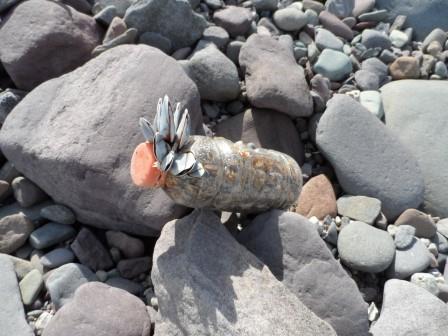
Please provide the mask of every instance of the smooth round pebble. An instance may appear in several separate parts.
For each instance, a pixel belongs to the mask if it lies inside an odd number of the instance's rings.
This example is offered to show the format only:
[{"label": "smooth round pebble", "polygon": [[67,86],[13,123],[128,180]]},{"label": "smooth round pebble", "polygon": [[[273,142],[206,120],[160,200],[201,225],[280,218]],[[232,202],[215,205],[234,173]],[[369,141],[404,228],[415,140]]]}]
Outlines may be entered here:
[{"label": "smooth round pebble", "polygon": [[76,219],[75,215],[72,210],[65,206],[58,204],[50,205],[45,207],[41,209],[40,213],[42,217],[51,221],[62,224],[71,225],[75,223]]},{"label": "smooth round pebble", "polygon": [[304,13],[297,9],[293,7],[287,7],[289,8],[280,9],[275,12],[273,16],[274,21],[277,26],[281,29],[285,31],[297,31],[304,27],[307,23],[308,19]]},{"label": "smooth round pebble", "polygon": [[423,243],[417,238],[413,238],[413,242],[411,244],[407,249],[401,250],[396,249],[395,256],[392,263],[388,269],[386,273],[389,278],[404,279],[410,276],[415,273],[420,272],[424,270],[430,265],[431,261],[431,254]]},{"label": "smooth round pebble", "polygon": [[394,239],[395,245],[398,249],[405,249],[409,247],[412,244],[415,234],[416,231],[414,227],[409,225],[401,225],[397,227],[397,228]]},{"label": "smooth round pebble", "polygon": [[352,64],[350,59],[348,56],[341,52],[329,49],[325,49],[320,55],[314,67],[315,72],[324,76],[328,78],[332,81],[338,81],[343,79],[349,75],[352,71]]},{"label": "smooth round pebble", "polygon": [[66,248],[57,248],[47,253],[40,258],[40,261],[42,265],[48,268],[55,268],[71,262],[73,261],[75,257],[73,253],[70,249]]}]

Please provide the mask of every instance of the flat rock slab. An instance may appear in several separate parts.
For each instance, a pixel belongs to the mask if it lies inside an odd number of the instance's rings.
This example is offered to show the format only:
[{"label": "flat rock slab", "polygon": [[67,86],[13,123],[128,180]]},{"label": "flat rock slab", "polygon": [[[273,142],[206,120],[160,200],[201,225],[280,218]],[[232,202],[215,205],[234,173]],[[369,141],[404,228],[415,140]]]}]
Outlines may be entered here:
[{"label": "flat rock slab", "polygon": [[347,194],[367,196],[379,199],[382,203],[382,210],[388,219],[393,220],[406,209],[418,207],[423,199],[424,182],[418,163],[411,153],[390,130],[385,127],[378,119],[360,104],[350,97],[338,94],[328,102],[326,111],[320,120],[317,130],[316,141],[323,154],[330,162],[335,170],[339,182]]},{"label": "flat rock slab", "polygon": [[59,310],[44,330],[43,336],[94,336],[103,335],[126,336],[150,336],[151,322],[144,303],[138,298],[120,289],[114,288],[99,282],[92,282],[83,285],[76,291],[72,301]]},{"label": "flat rock slab", "polygon": [[0,30],[0,59],[7,72],[18,88],[30,90],[45,81],[70,71],[83,64],[90,59],[92,50],[101,42],[103,31],[93,18],[77,11],[71,7],[54,1],[38,0],[29,0],[21,3],[11,11],[3,21]]},{"label": "flat rock slab", "polygon": [[439,335],[444,333],[448,328],[448,320],[446,317],[448,314],[448,306],[442,301],[425,289],[418,286],[407,281],[399,280],[390,280],[385,283],[382,309],[380,317],[370,330],[373,336],[408,336]]},{"label": "flat rock slab", "polygon": [[309,116],[313,113],[312,99],[305,79],[303,67],[298,66],[293,54],[292,41],[289,36],[284,35],[277,39],[275,37],[252,34],[242,46],[239,57],[239,62],[245,71],[245,75],[247,94],[249,100],[253,106],[260,108],[272,109],[287,114],[292,117]]},{"label": "flat rock slab", "polygon": [[133,185],[130,175],[130,159],[136,146],[144,140],[138,126],[138,119],[143,116],[153,121],[158,99],[167,93],[173,102],[182,102],[182,108],[188,108],[194,133],[202,133],[202,117],[200,107],[200,98],[196,87],[176,61],[155,48],[142,45],[125,45],[116,47],[102,54],[76,70],[64,76],[48,81],[32,92],[10,113],[0,133],[0,146],[7,157],[21,172],[32,180],[56,201],[71,208],[79,221],[99,227],[115,230],[121,230],[142,235],[154,235],[167,221],[182,216],[186,211],[185,207],[176,206],[162,190],[141,189]]},{"label": "flat rock slab", "polygon": [[444,81],[402,80],[389,83],[381,88],[386,124],[416,158],[423,174],[425,185],[424,201],[423,205],[426,212],[438,217],[448,217],[448,149],[448,115],[445,110],[448,103],[448,82]]},{"label": "flat rock slab", "polygon": [[414,36],[421,41],[435,28],[440,28],[444,30],[448,30],[448,22],[446,18],[448,15],[448,7],[445,0],[433,0],[429,1],[425,0],[376,0],[375,6],[379,9],[386,9],[388,12],[388,18],[390,22],[398,15],[407,15],[405,27],[410,27],[414,28]]},{"label": "flat rock slab", "polygon": [[377,199],[371,197],[361,196],[351,196],[347,195],[340,197],[337,201],[338,213],[343,216],[372,225],[381,212],[381,201]]},{"label": "flat rock slab", "polygon": [[224,227],[217,216],[211,211],[195,210],[192,214],[179,220],[167,223],[163,229],[154,251],[152,278],[159,305],[161,320],[157,325],[155,336],[168,335],[213,335],[217,336],[240,335],[248,336],[269,335],[277,336],[292,335],[310,336],[319,335],[337,335],[332,328],[303,305],[300,300],[281,284],[261,262],[237,242]]},{"label": "flat rock slab", "polygon": [[32,336],[34,335],[25,318],[24,308],[22,303],[18,284],[13,264],[7,255],[0,255],[0,299],[2,304],[0,306],[0,322],[2,335],[27,336]]},{"label": "flat rock slab", "polygon": [[360,335],[367,335],[368,329],[368,322],[367,307],[355,283],[335,259],[324,242],[320,237],[315,226],[305,218],[295,213],[277,210],[273,210],[255,218],[237,237],[238,241],[268,266],[276,278],[280,281],[310,309],[318,316],[328,322],[335,330],[339,336]]}]

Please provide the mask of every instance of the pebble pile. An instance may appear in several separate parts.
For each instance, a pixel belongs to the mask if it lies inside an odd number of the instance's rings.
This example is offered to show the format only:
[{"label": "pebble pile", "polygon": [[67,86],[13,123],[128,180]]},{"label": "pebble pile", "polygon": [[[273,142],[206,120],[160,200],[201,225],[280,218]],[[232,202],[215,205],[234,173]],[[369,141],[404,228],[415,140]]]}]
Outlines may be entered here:
[{"label": "pebble pile", "polygon": [[[0,335],[15,336],[146,336],[189,335],[246,336],[325,335],[352,336],[446,335],[448,328],[448,112],[448,5],[445,0],[298,0],[0,0],[0,302]],[[189,209],[175,204],[162,190],[142,190],[133,185],[129,174],[130,155],[142,138],[137,123],[139,117],[154,118],[158,98],[167,94],[189,110],[193,133],[228,138],[287,153],[300,164],[305,183],[296,204],[288,210],[273,209],[263,214],[216,213],[205,209]]]}]

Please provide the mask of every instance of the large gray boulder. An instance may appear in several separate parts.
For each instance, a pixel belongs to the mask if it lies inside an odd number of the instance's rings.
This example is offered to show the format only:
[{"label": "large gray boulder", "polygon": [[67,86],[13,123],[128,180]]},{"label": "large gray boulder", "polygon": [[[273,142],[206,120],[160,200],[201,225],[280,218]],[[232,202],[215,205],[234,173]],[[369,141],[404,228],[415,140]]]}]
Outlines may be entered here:
[{"label": "large gray boulder", "polygon": [[73,70],[90,59],[92,50],[101,42],[103,31],[92,17],[81,13],[71,7],[54,1],[40,0],[29,0],[21,3],[9,12],[8,16],[2,21],[0,28],[0,59],[7,72],[18,88],[30,90],[45,81]]},{"label": "large gray boulder", "polygon": [[56,313],[44,330],[43,336],[99,336],[103,335],[126,336],[150,336],[151,323],[149,315],[143,302],[135,296],[121,289],[111,287],[108,285],[98,282],[91,282],[83,285],[76,291],[72,301],[67,304]]},{"label": "large gray boulder", "polygon": [[268,266],[277,279],[281,282],[317,315],[332,325],[339,336],[359,335],[357,336],[367,335],[369,326],[367,311],[367,305],[364,301],[355,283],[337,262],[324,242],[319,236],[316,226],[302,216],[294,213],[277,210],[273,210],[256,217],[250,225],[237,236],[238,241]]},{"label": "large gray boulder", "polygon": [[295,335],[308,336],[321,335],[337,335],[330,326],[311,312],[303,303],[275,278],[267,267],[237,242],[224,227],[217,216],[212,211],[196,210],[192,214],[179,220],[170,222],[165,225],[155,247],[152,274],[155,292],[158,298],[161,320],[157,324],[155,336],[170,335],[188,335],[240,336],[270,335],[274,336]]},{"label": "large gray boulder", "polygon": [[185,214],[185,208],[176,206],[161,189],[140,189],[133,185],[129,172],[130,160],[135,146],[144,140],[138,126],[138,117],[145,116],[152,120],[155,114],[158,99],[167,93],[173,102],[182,102],[182,108],[189,108],[194,132],[202,131],[202,119],[197,88],[175,61],[157,49],[142,45],[127,45],[114,48],[102,54],[74,72],[47,82],[31,92],[9,115],[0,133],[0,145],[3,152],[16,168],[38,185],[59,203],[67,205],[75,212],[79,221],[99,227],[144,235],[156,234],[166,222]]},{"label": "large gray boulder", "polygon": [[448,328],[448,306],[441,300],[425,289],[407,281],[394,279],[386,282],[384,289],[383,302],[381,313],[378,321],[374,324],[370,330],[373,336],[422,336],[439,335],[445,333]]},{"label": "large gray boulder", "polygon": [[136,28],[140,33],[149,32],[159,33],[170,40],[174,49],[190,46],[200,39],[204,30],[207,26],[206,20],[200,15],[193,11],[188,0],[138,0],[127,9],[124,19],[129,28]]},{"label": "large gray boulder", "polygon": [[0,324],[1,328],[0,335],[29,336],[33,336],[34,334],[26,320],[18,283],[14,269],[13,263],[7,255],[0,254],[0,298],[1,302],[0,309]]},{"label": "large gray boulder", "polygon": [[[259,109],[249,109],[219,123],[216,128],[216,135],[224,137],[235,142],[242,140],[245,143],[252,143],[259,147],[276,150],[292,156],[301,166],[304,162],[304,149],[297,130],[292,120],[286,115],[271,110]],[[277,135],[282,134],[282,136]]]},{"label": "large gray boulder", "polygon": [[448,20],[446,20],[448,13],[448,8],[446,0],[376,0],[375,6],[379,9],[386,9],[388,12],[388,18],[391,22],[398,15],[406,15],[407,17],[405,27],[410,27],[414,28],[414,34],[417,39],[421,41],[435,28],[440,28],[444,30],[448,30]]},{"label": "large gray boulder", "polygon": [[408,208],[417,208],[423,200],[424,183],[420,167],[412,154],[401,142],[395,134],[385,127],[382,122],[360,104],[348,96],[339,94],[334,96],[327,104],[327,109],[320,120],[317,130],[316,141],[323,154],[330,162],[335,170],[339,183],[347,194],[368,196],[379,199],[382,203],[382,210],[388,219],[393,220]]},{"label": "large gray boulder", "polygon": [[298,65],[294,57],[292,45],[292,39],[288,35],[283,35],[278,38],[256,34],[252,34],[242,46],[239,56],[239,62],[245,73],[245,77],[247,93],[248,98],[252,106],[260,108],[270,109],[284,113],[294,118],[299,117],[310,116],[313,112],[313,104],[308,85],[305,79],[303,68]]},{"label": "large gray boulder", "polygon": [[435,216],[448,217],[448,136],[447,126],[448,122],[447,108],[448,104],[448,83],[444,81],[401,80],[390,83],[381,88],[386,123],[387,127],[393,131],[414,155],[420,165],[425,182],[424,207],[427,212]]}]

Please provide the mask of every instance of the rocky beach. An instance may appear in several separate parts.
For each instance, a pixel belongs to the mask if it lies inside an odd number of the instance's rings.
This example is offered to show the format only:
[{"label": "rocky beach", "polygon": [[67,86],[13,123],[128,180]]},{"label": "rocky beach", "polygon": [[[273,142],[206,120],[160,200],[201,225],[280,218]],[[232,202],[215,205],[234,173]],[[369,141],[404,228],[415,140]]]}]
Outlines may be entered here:
[{"label": "rocky beach", "polygon": [[[423,336],[448,335],[448,41],[448,1],[439,0],[0,0],[0,303],[0,336]],[[182,205],[161,188],[143,188],[134,184],[130,172],[134,148],[145,140],[139,127],[139,117],[153,120],[165,95],[188,111],[189,132],[214,140],[221,137],[256,148],[273,150],[289,155],[302,176],[292,194],[299,195],[291,206],[265,211],[234,212]],[[265,180],[272,198],[289,193]],[[217,183],[215,197],[224,197],[228,189]],[[256,180],[254,167],[247,176]]]}]

